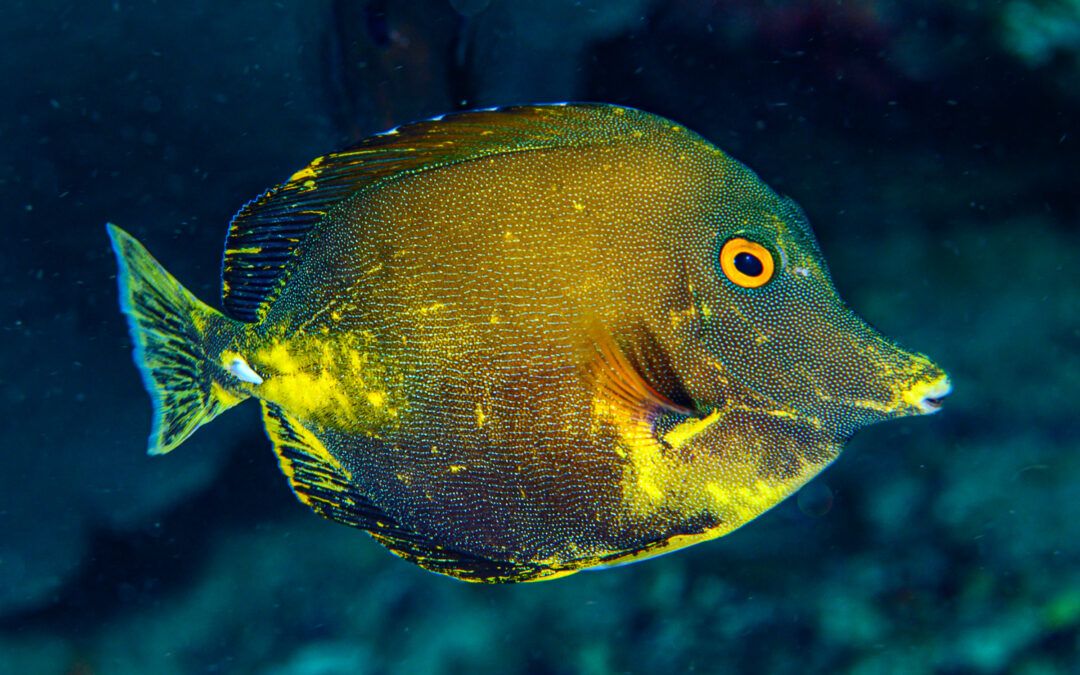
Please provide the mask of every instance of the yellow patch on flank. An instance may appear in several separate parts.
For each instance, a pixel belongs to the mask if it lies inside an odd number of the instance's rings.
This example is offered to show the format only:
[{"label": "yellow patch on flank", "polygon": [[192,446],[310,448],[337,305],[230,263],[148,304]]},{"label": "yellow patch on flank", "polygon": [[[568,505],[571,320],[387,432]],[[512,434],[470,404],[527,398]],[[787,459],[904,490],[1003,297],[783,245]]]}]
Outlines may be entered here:
[{"label": "yellow patch on flank", "polygon": [[638,431],[631,431],[623,436],[623,448],[628,459],[627,472],[623,477],[624,487],[624,497],[636,513],[651,513],[657,510],[665,499],[665,494],[671,467],[660,446],[652,437]]},{"label": "yellow patch on flank", "polygon": [[377,437],[388,424],[395,425],[408,401],[400,393],[401,380],[368,344],[364,334],[346,333],[327,338],[321,335],[296,336],[286,341],[275,339],[250,354],[250,363],[264,380],[258,387],[258,397],[276,405],[306,424]]},{"label": "yellow patch on flank", "polygon": [[665,435],[663,440],[674,448],[677,449],[683,445],[691,438],[697,435],[719,420],[721,412],[718,410],[705,417],[700,419],[692,418],[685,421],[673,428]]},{"label": "yellow patch on flank", "polygon": [[363,372],[369,358],[368,352],[349,351],[350,377],[354,378],[360,388],[367,388]]},{"label": "yellow patch on flank", "polygon": [[434,313],[446,307],[445,303],[439,302],[435,302],[430,305],[418,308],[413,311],[423,316],[425,316]]},{"label": "yellow patch on flank", "polygon": [[319,358],[292,353],[286,344],[276,342],[254,353],[253,361],[263,366],[261,370],[267,374],[260,388],[260,397],[277,404],[293,415],[301,419],[307,419],[315,415],[321,416],[352,417],[352,404],[348,395],[341,383],[331,372],[332,354],[328,345],[324,345]]},{"label": "yellow patch on flank", "polygon": [[301,369],[301,365],[296,359],[285,344],[281,342],[274,342],[258,351],[255,357],[255,361],[267,366],[271,369],[282,374],[291,374],[295,373]]},{"label": "yellow patch on flank", "polygon": [[631,522],[643,517],[650,518],[664,510],[678,517],[691,518],[704,514],[711,516],[720,524],[701,533],[675,536],[651,548],[603,561],[607,566],[647,558],[725,535],[757,517],[792,494],[808,481],[822,467],[805,464],[793,479],[764,478],[758,473],[756,461],[720,461],[706,453],[686,460],[668,458],[665,463],[658,463],[656,455],[651,452],[643,453],[638,449],[633,451],[630,466],[624,480],[624,499]]},{"label": "yellow patch on flank", "polygon": [[[761,460],[766,451],[758,438],[744,439],[721,425],[727,412],[721,408],[702,418],[685,420],[662,437],[666,447],[653,437],[650,425],[621,417],[615,407],[605,408],[594,403],[594,411],[601,416],[612,412],[605,422],[614,423],[621,440],[618,448],[625,461],[621,482],[624,521],[630,528],[659,516],[671,520],[674,525],[706,514],[720,524],[704,533],[673,539],[659,546],[605,562],[609,564],[647,557],[726,534],[758,516],[797,490],[824,466],[803,462],[794,476],[785,478],[762,474]],[[793,413],[778,411],[778,417],[794,417]]]},{"label": "yellow patch on flank", "polygon": [[385,403],[385,395],[379,391],[368,391],[366,395],[367,400],[372,407],[379,408],[383,407]]},{"label": "yellow patch on flank", "polygon": [[487,418],[480,403],[477,403],[475,408],[476,418],[476,423],[478,428],[482,428]]}]

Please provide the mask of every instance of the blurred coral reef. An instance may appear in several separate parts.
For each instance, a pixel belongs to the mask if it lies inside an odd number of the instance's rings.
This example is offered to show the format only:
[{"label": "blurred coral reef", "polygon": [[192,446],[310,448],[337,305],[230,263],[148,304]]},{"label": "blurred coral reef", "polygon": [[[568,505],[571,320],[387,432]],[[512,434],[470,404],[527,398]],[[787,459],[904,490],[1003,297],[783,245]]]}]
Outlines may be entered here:
[{"label": "blurred coral reef", "polygon": [[[0,250],[2,323],[0,524],[0,672],[539,673],[679,672],[1066,673],[1080,658],[1080,420],[1079,189],[1080,2],[1076,0],[826,1],[491,0],[196,2],[8,3],[0,11],[0,61],[9,77],[0,109],[0,207],[8,241]],[[677,119],[732,153],[808,211],[844,298],[881,330],[933,355],[954,377],[956,392],[934,418],[896,422],[860,433],[815,489],[726,538],[637,565],[516,588],[453,583],[398,561],[361,533],[319,519],[291,497],[251,407],[234,410],[164,459],[143,454],[150,413],[118,309],[104,222],[128,228],[201,298],[214,299],[226,222],[241,205],[318,154],[383,128],[456,109],[551,100],[602,100],[631,105]]]}]

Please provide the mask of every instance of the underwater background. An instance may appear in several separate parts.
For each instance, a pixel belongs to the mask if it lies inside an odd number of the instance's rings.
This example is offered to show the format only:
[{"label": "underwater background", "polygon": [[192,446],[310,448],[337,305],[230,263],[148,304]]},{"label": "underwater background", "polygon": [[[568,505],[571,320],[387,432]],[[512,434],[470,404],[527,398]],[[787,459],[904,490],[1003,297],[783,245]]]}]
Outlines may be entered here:
[{"label": "underwater background", "polygon": [[[544,0],[372,0],[25,2],[0,2],[0,58],[5,76],[0,105],[0,304],[0,673],[667,673],[1080,673],[1080,75],[1080,3],[1076,0]],[[400,561],[362,533],[316,517],[294,498],[276,465],[254,404],[239,406],[164,458],[145,455],[151,408],[132,360],[104,223],[113,221],[140,239],[195,294],[210,301],[219,295],[221,250],[228,220],[244,203],[322,153],[388,127],[458,109],[559,100],[613,101],[670,117],[709,138],[807,210],[844,299],[883,332],[932,356],[950,373],[955,389],[939,415],[878,425],[857,434],[838,461],[797,495],[732,535],[654,560],[540,584],[485,586],[454,582]]]}]

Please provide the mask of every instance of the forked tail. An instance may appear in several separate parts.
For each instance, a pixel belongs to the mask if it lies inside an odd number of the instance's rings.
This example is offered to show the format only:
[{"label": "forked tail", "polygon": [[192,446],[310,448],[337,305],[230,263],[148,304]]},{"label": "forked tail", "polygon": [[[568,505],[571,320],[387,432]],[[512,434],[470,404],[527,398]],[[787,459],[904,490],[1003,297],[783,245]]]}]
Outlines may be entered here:
[{"label": "forked tail", "polygon": [[134,348],[134,359],[142,374],[144,384],[152,400],[154,411],[148,450],[149,454],[164,454],[179,445],[199,427],[247,397],[245,392],[226,390],[214,376],[222,370],[206,353],[207,340],[235,329],[240,324],[201,302],[179,284],[146,250],[138,241],[116,226],[109,224],[108,230],[118,262],[118,283],[121,308],[127,317]]}]

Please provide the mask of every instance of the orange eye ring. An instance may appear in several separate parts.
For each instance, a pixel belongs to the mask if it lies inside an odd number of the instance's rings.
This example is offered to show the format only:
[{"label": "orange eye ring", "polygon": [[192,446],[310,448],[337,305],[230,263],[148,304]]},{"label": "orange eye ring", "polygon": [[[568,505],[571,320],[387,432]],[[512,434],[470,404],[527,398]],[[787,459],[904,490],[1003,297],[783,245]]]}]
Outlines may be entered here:
[{"label": "orange eye ring", "polygon": [[772,254],[763,246],[757,243],[741,237],[736,237],[726,241],[720,252],[720,267],[729,280],[742,288],[757,288],[768,282],[773,276],[775,264]]}]

